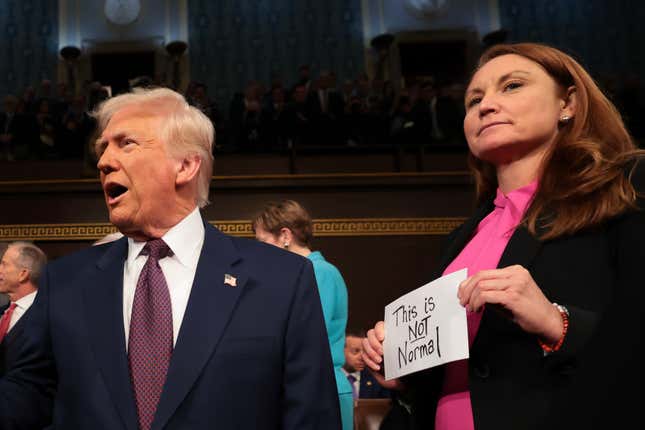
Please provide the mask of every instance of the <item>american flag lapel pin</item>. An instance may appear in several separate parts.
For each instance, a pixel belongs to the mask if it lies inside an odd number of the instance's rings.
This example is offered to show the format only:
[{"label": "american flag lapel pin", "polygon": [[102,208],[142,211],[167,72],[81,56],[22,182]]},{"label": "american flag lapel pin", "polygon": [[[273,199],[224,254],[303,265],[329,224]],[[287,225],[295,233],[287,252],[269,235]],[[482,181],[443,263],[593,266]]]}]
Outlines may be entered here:
[{"label": "american flag lapel pin", "polygon": [[224,277],[224,284],[225,284],[231,287],[236,287],[237,285],[237,279],[233,276],[229,274],[225,274]]}]

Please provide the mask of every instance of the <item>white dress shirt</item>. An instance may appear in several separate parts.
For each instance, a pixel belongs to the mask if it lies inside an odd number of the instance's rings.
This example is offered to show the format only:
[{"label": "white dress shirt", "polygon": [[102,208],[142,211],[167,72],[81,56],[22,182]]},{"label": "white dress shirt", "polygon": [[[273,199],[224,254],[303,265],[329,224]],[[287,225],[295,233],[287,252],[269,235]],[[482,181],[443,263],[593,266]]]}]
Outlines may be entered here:
[{"label": "white dress shirt", "polygon": [[[205,230],[198,208],[195,208],[191,213],[167,232],[162,238],[172,251],[173,255],[160,260],[159,263],[168,285],[172,309],[173,331],[173,344],[175,346],[193,283],[199,258],[204,241]],[[123,293],[123,311],[126,351],[128,344],[130,323],[133,304],[136,287],[140,273],[148,257],[140,254],[146,242],[138,242],[128,237],[128,255],[124,268]]]},{"label": "white dress shirt", "polygon": [[20,300],[15,301],[16,305],[14,309],[8,329],[9,332],[29,308],[33,303],[36,297],[38,291],[34,291],[26,295],[19,299]]}]

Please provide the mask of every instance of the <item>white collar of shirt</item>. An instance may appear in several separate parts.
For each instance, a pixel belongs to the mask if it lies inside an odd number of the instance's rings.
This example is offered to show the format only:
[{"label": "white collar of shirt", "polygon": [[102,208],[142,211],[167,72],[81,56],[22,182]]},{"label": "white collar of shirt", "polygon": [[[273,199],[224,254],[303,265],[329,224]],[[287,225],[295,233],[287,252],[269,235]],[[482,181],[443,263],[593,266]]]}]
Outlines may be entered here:
[{"label": "white collar of shirt", "polygon": [[[204,231],[204,226],[198,208],[195,208],[190,214],[164,234],[161,239],[167,244],[182,265],[189,268],[196,267],[200,250],[203,243]],[[127,265],[130,266],[139,255],[146,243],[145,241],[135,241],[131,238],[128,238],[128,250]],[[185,238],[200,238],[200,240],[190,241]]]},{"label": "white collar of shirt", "polygon": [[12,314],[8,330],[9,331],[13,328],[18,321],[25,313],[33,303],[35,299],[37,294],[37,290],[30,293],[15,301],[16,306]]},{"label": "white collar of shirt", "polygon": [[35,299],[37,294],[37,290],[24,296],[15,302],[16,303],[16,307],[20,309],[24,312],[32,305]]},{"label": "white collar of shirt", "polygon": [[360,383],[361,376],[361,372],[360,371],[348,372],[344,367],[340,369],[342,370],[342,371],[346,376],[350,375],[353,375],[356,381],[356,382]]},{"label": "white collar of shirt", "polygon": [[[204,241],[205,231],[199,209],[195,208],[190,214],[164,234],[162,238],[172,251],[173,255],[167,258],[161,259],[159,263],[166,279],[170,295],[173,321],[173,342],[176,343],[179,332],[190,294],[198,263]],[[146,242],[138,242],[128,237],[128,254],[124,269],[123,292],[123,305],[124,327],[127,345],[129,334],[129,328],[135,291],[139,276],[147,257],[140,254]]]}]

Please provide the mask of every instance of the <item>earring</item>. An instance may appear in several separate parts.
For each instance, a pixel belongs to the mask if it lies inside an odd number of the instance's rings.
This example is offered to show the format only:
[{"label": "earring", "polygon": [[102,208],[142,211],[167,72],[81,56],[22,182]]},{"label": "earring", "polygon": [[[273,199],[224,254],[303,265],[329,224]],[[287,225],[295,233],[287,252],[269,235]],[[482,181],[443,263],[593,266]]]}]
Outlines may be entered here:
[{"label": "earring", "polygon": [[284,248],[288,248],[289,247],[289,243],[288,242],[284,242],[283,246]]},{"label": "earring", "polygon": [[560,117],[560,122],[565,124],[569,122],[571,119],[571,117],[567,115],[562,115],[564,116]]}]

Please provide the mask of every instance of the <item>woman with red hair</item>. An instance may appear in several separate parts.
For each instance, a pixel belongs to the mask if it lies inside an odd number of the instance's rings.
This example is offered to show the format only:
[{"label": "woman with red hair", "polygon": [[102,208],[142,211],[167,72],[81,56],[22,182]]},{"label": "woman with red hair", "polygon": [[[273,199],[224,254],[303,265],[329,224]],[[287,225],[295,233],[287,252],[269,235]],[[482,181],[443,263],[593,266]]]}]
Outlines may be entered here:
[{"label": "woman with red hair", "polygon": [[[643,286],[639,265],[645,260],[645,206],[631,178],[644,152],[637,150],[615,106],[606,98],[588,74],[571,56],[548,46],[528,43],[492,46],[484,53],[466,91],[464,129],[470,152],[470,164],[475,178],[479,207],[473,216],[449,236],[436,276],[467,268],[469,277],[459,286],[458,299],[467,312],[470,357],[385,383],[401,391],[420,429],[511,429],[554,428],[561,424],[567,407],[574,411],[589,394],[579,390],[587,377],[607,371],[597,361],[599,339],[616,326],[616,310],[625,291]],[[363,342],[365,363],[376,373],[381,370],[384,329],[380,321]],[[618,356],[639,349],[642,341],[638,334],[623,345],[629,349]],[[607,411],[591,410],[587,416],[605,417]],[[606,367],[620,368],[618,358]]]}]

